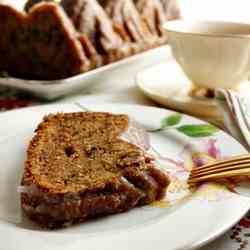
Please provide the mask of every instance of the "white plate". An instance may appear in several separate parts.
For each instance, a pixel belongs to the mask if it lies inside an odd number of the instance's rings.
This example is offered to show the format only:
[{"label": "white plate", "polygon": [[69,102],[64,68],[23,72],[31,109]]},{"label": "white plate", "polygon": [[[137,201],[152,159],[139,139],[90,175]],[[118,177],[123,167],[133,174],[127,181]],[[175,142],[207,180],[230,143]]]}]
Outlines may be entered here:
[{"label": "white plate", "polygon": [[[194,159],[211,159],[211,155],[224,157],[247,152],[241,145],[228,135],[220,131],[209,137],[191,138],[184,135],[172,128],[166,131],[150,133],[151,146],[166,158],[160,165],[170,172],[173,182],[169,188],[166,200],[154,205],[137,208],[129,212],[87,222],[65,229],[54,231],[42,230],[26,219],[22,218],[19,206],[19,195],[17,191],[25,158],[26,147],[33,134],[35,128],[45,114],[61,111],[66,112],[79,111],[79,107],[72,104],[63,104],[59,105],[50,105],[18,110],[4,113],[0,115],[0,157],[2,165],[0,169],[0,233],[1,237],[0,250],[29,250],[33,249],[40,250],[77,250],[82,249],[123,250],[127,249],[136,250],[177,250],[195,248],[204,244],[226,231],[246,213],[250,207],[250,199],[227,191],[224,187],[212,184],[204,185],[191,195],[182,186]],[[137,120],[147,128],[158,128],[164,118],[169,117],[174,112],[161,109],[135,105],[103,104],[101,105],[88,105],[87,108],[94,111],[108,111],[118,113],[126,113]],[[201,121],[185,115],[177,126],[182,126],[186,124],[205,124]],[[185,196],[176,203],[175,198]]]},{"label": "white plate", "polygon": [[6,86],[19,89],[25,91],[42,98],[49,99],[53,99],[76,92],[82,89],[84,89],[100,82],[108,81],[113,80],[113,76],[112,72],[116,69],[123,71],[125,67],[130,67],[130,74],[134,74],[143,68],[147,66],[155,64],[157,62],[159,63],[163,58],[167,58],[169,54],[170,55],[168,46],[162,46],[133,56],[132,56],[108,65],[65,79],[61,80],[49,81],[45,81],[27,80],[9,77],[5,78],[0,78],[0,85]]},{"label": "white plate", "polygon": [[[193,85],[189,79],[185,75],[181,68],[172,57],[168,62],[155,65],[146,68],[142,70],[138,73],[136,77],[136,81],[137,85],[142,92],[147,96],[156,102],[169,108],[173,109],[203,118],[207,120],[216,121],[221,122],[221,115],[217,108],[216,102],[211,99],[205,98],[197,98],[190,96],[190,92],[193,87]],[[239,86],[238,92],[242,95],[249,93],[250,87],[250,82],[246,82]]]}]

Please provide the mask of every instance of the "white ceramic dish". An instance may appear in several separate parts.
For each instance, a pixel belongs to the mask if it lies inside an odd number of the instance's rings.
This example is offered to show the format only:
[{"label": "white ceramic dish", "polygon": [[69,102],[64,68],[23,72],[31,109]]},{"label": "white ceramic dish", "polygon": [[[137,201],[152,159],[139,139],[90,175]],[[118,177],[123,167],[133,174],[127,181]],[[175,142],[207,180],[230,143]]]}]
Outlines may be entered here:
[{"label": "white ceramic dish", "polygon": [[[165,161],[160,161],[162,167],[169,171],[173,181],[168,190],[168,199],[152,206],[137,208],[129,212],[83,223],[70,228],[54,231],[42,230],[21,216],[19,204],[19,195],[17,191],[25,158],[25,153],[27,145],[32,136],[37,125],[45,114],[61,111],[66,112],[79,111],[79,107],[71,104],[62,104],[37,107],[8,112],[0,114],[0,154],[2,165],[0,169],[0,230],[1,240],[0,249],[17,250],[46,250],[50,249],[57,250],[77,250],[81,249],[94,250],[98,249],[107,250],[154,250],[186,250],[198,247],[212,240],[227,230],[241,218],[250,209],[250,199],[227,191],[224,187],[212,184],[205,184],[192,194],[186,193],[182,187],[190,169],[195,164],[194,157],[201,157],[206,160],[215,157],[223,157],[246,153],[245,149],[230,136],[220,131],[208,137],[196,138],[187,137],[173,128],[162,132],[150,133],[151,146],[161,155],[166,157]],[[163,120],[174,113],[167,110],[135,105],[102,104],[100,105],[88,105],[87,108],[94,111],[108,111],[118,113],[127,113],[146,127],[158,128]],[[205,124],[201,121],[183,114],[180,121],[176,126]],[[178,204],[173,201],[179,197]],[[180,198],[187,195],[185,199]],[[246,189],[249,194],[250,189]],[[170,203],[175,205],[169,206]]]},{"label": "white ceramic dish", "polygon": [[[217,107],[216,103],[212,99],[204,98],[196,98],[190,95],[193,85],[189,79],[185,75],[181,68],[173,58],[167,62],[148,67],[140,71],[136,76],[136,83],[140,90],[147,96],[156,102],[167,107],[168,108],[178,110],[182,112],[197,116],[207,120],[215,122],[217,124],[221,124],[221,115]],[[250,90],[250,82],[246,82],[240,85],[238,89],[238,93],[242,96],[247,95]]]},{"label": "white ceramic dish", "polygon": [[170,55],[168,46],[162,46],[130,57],[102,67],[92,70],[88,72],[77,75],[73,77],[61,80],[51,81],[42,81],[26,80],[8,77],[9,78],[0,78],[0,85],[6,86],[19,89],[30,93],[39,97],[44,98],[49,100],[64,96],[87,88],[104,81],[112,81],[112,72],[118,69],[124,71],[124,67],[129,67],[131,70],[130,74],[135,74],[138,70],[167,58],[167,55]]},{"label": "white ceramic dish", "polygon": [[193,83],[199,86],[207,88],[234,88],[249,78],[250,70],[250,25],[230,22],[194,21],[178,20],[176,21],[170,21],[165,23],[164,27],[168,33],[169,41],[174,56],[186,74]]}]

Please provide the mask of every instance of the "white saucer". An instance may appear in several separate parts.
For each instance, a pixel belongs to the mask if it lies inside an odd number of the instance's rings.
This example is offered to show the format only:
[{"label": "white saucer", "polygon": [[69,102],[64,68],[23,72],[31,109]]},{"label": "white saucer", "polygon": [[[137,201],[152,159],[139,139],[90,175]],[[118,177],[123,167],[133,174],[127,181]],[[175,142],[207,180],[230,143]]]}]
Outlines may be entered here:
[{"label": "white saucer", "polygon": [[[191,81],[187,78],[182,70],[175,60],[170,60],[170,61],[147,68],[139,72],[136,77],[136,81],[137,85],[142,92],[147,96],[156,102],[168,108],[177,110],[209,120],[220,123],[220,118],[221,116],[217,108],[216,102],[212,99],[208,98],[196,98],[189,95],[192,85]],[[246,93],[246,92],[250,93],[250,82],[246,82],[240,86],[238,91],[242,94]]]}]

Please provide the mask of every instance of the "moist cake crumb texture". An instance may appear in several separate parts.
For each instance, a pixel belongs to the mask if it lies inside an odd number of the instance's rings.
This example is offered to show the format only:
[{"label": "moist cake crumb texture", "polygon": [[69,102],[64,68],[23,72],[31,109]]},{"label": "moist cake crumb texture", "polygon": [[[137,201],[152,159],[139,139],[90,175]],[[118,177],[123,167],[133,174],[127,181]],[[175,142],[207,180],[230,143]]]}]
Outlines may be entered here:
[{"label": "moist cake crumb texture", "polygon": [[125,211],[138,205],[143,205],[162,198],[165,194],[165,190],[169,182],[165,173],[155,167],[151,158],[140,148],[119,138],[129,127],[129,117],[125,115],[114,115],[109,113],[87,112],[48,115],[38,127],[35,135],[29,145],[22,184],[27,190],[21,194],[22,208],[29,217],[43,226],[54,228],[82,221],[86,218]]}]

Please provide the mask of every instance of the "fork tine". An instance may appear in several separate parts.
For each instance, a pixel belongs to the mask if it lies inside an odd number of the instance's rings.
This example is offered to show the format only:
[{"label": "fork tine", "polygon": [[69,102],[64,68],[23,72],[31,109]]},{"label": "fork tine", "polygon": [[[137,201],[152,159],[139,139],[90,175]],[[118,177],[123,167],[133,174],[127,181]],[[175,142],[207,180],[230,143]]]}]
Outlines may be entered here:
[{"label": "fork tine", "polygon": [[222,163],[218,164],[207,164],[197,168],[194,168],[192,171],[193,173],[200,172],[206,169],[217,169],[227,166],[232,165],[236,165],[244,163],[246,163],[250,162],[250,156],[249,159],[241,159],[237,161],[223,161]]},{"label": "fork tine", "polygon": [[237,156],[227,160],[224,160],[207,164],[194,169],[191,172],[189,178],[187,182],[189,184],[189,188],[194,186],[199,182],[212,180],[220,178],[225,178],[234,176],[245,175],[250,175],[250,154],[246,154],[246,155]]},{"label": "fork tine", "polygon": [[250,167],[250,160],[246,161],[244,161],[236,163],[232,163],[224,164],[219,167],[215,166],[216,167],[208,167],[210,168],[205,167],[199,171],[191,171],[191,177],[194,177],[206,174],[209,174],[215,172],[221,172],[227,170],[249,167]]},{"label": "fork tine", "polygon": [[247,168],[235,170],[231,170],[225,171],[219,173],[215,173],[195,178],[191,178],[188,180],[188,184],[191,184],[199,182],[204,181],[212,180],[220,178],[226,178],[235,176],[250,175],[250,167]]},{"label": "fork tine", "polygon": [[198,169],[198,171],[195,167],[192,171],[193,174],[198,173],[209,170],[220,170],[218,169],[223,168],[227,166],[235,165],[246,164],[250,162],[250,159],[246,159],[246,160],[237,161],[233,162],[229,161],[224,163],[220,165],[205,165],[201,168]]},{"label": "fork tine", "polygon": [[231,163],[243,160],[250,160],[250,154],[246,154],[248,155],[237,156],[229,159],[223,160],[219,160],[221,161],[209,163],[203,166],[198,167],[192,170],[193,172],[198,171],[205,168],[219,166],[224,164],[228,164],[229,162]]}]

